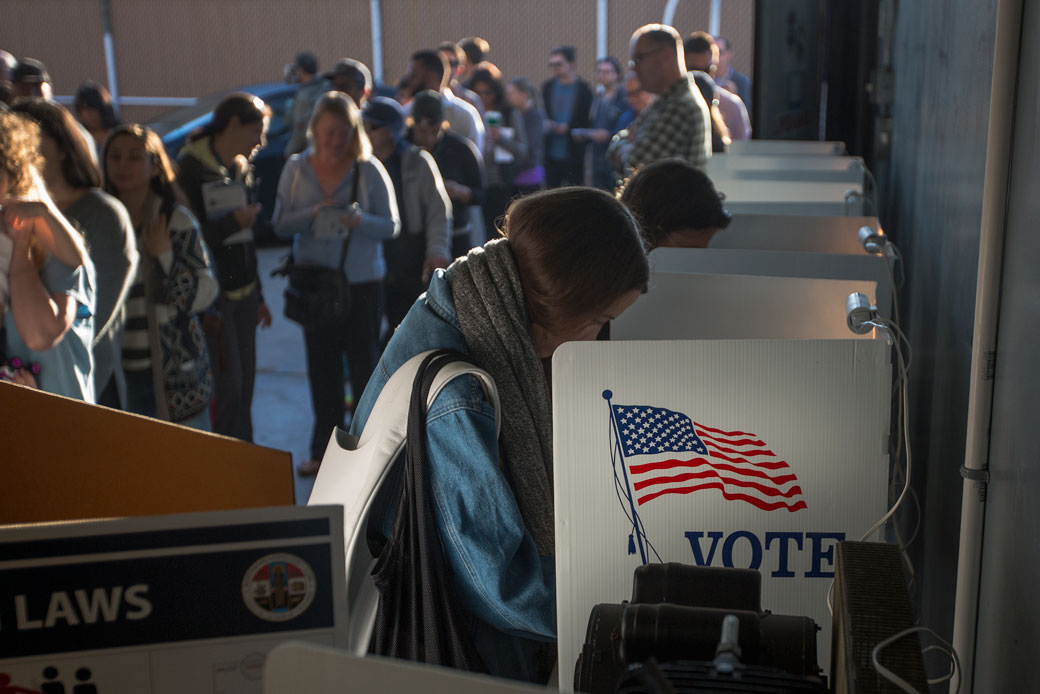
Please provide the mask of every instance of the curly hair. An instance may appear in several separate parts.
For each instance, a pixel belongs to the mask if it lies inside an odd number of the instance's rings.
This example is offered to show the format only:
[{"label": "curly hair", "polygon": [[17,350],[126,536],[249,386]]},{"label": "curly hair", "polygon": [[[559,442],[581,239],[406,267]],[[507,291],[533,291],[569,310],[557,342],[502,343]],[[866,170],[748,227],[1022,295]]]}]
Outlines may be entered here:
[{"label": "curly hair", "polygon": [[6,174],[8,190],[0,192],[22,197],[31,192],[39,179],[39,173],[42,169],[43,161],[40,149],[40,128],[36,123],[16,113],[0,111],[0,171]]}]

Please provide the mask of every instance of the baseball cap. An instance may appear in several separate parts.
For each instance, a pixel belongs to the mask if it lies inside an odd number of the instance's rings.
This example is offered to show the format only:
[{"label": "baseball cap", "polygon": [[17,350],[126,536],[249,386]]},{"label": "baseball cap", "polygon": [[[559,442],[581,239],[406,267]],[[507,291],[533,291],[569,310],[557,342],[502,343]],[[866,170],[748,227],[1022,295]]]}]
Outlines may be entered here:
[{"label": "baseball cap", "polygon": [[398,102],[387,97],[376,97],[366,102],[362,110],[362,117],[364,121],[376,127],[388,126],[396,141],[400,138],[403,132],[404,120],[404,111]]},{"label": "baseball cap", "polygon": [[371,73],[364,64],[356,60],[348,58],[342,58],[335,63],[331,69],[324,73],[323,78],[330,80],[340,76],[355,78],[360,75],[364,83],[364,88],[371,89],[372,83]]},{"label": "baseball cap", "polygon": [[439,123],[444,120],[443,111],[442,98],[440,94],[433,90],[424,90],[415,95],[412,104],[412,116],[415,121],[426,119]]},{"label": "baseball cap", "polygon": [[50,78],[43,63],[41,61],[31,58],[22,58],[12,71],[12,82],[16,83],[20,82],[41,84],[50,82]]}]

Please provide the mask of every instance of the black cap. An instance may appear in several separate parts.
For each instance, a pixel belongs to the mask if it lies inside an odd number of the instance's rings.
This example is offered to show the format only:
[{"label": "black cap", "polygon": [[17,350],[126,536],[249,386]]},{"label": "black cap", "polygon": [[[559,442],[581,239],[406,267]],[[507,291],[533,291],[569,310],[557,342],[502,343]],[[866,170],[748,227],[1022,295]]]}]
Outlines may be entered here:
[{"label": "black cap", "polygon": [[362,110],[362,117],[364,121],[376,127],[387,126],[393,134],[396,142],[403,132],[404,118],[404,111],[398,102],[387,97],[376,97],[366,102]]},{"label": "black cap", "polygon": [[415,95],[412,104],[412,116],[415,122],[426,118],[438,123],[444,121],[442,98],[438,92],[433,90],[424,90]]},{"label": "black cap", "polygon": [[296,55],[293,63],[293,67],[298,68],[310,74],[316,74],[318,71],[318,62],[314,53],[309,51],[303,51]]},{"label": "black cap", "polygon": [[30,58],[22,58],[12,71],[12,82],[19,83],[19,82],[41,84],[50,82],[50,78],[43,63],[38,60]]}]

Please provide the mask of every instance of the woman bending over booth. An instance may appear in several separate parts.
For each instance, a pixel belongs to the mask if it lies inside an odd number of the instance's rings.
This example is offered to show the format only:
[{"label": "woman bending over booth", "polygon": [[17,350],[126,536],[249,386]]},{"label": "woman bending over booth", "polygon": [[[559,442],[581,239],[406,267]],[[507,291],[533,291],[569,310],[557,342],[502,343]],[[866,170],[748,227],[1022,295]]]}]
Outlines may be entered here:
[{"label": "woman bending over booth", "polygon": [[[378,396],[392,374],[411,357],[428,350],[447,348],[464,352],[495,379],[502,407],[502,437],[496,436],[494,411],[472,376],[455,379],[439,394],[427,414],[427,466],[438,532],[451,574],[449,582],[471,629],[470,636],[489,674],[530,681],[539,679],[536,656],[541,644],[556,640],[552,430],[550,357],[564,341],[594,340],[602,325],[627,309],[648,286],[648,265],[636,222],[624,206],[605,192],[588,188],[564,188],[535,194],[515,201],[506,212],[503,235],[436,272],[425,295],[416,302],[389,343],[356,410],[350,433],[360,436]],[[387,484],[377,499],[369,525],[389,538],[395,515],[400,484]]]}]

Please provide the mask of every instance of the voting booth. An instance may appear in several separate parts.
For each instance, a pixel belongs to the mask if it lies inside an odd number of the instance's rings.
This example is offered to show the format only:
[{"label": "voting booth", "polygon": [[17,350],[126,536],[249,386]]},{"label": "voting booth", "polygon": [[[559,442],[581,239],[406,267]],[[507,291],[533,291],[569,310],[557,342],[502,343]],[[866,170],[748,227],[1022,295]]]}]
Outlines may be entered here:
[{"label": "voting booth", "polygon": [[572,692],[571,678],[593,606],[629,599],[635,567],[656,561],[758,569],[762,574],[762,607],[778,614],[811,616],[823,630],[817,637],[821,666],[827,671],[830,621],[825,597],[834,574],[835,544],[844,539],[859,539],[886,511],[888,479],[888,438],[891,389],[889,347],[883,339],[844,340],[727,340],[571,343],[562,346],[553,357],[554,468],[560,688]]},{"label": "voting booth", "polygon": [[294,638],[331,646],[346,647],[342,506],[271,508],[144,517],[102,521],[0,527],[0,585],[4,586],[0,608],[0,682],[14,692],[91,692],[107,694],[259,693],[265,656],[275,645]]},{"label": "voting booth", "polygon": [[441,667],[376,656],[360,657],[347,652],[310,643],[290,642],[275,648],[269,656],[264,669],[263,694],[341,694],[348,691],[354,694],[390,694],[400,692],[420,692],[427,694],[545,694],[548,689],[514,681],[458,671]]},{"label": "voting booth", "polygon": [[714,235],[709,245],[710,248],[812,252],[850,254],[866,254],[863,244],[858,238],[859,229],[866,226],[876,232],[879,228],[877,217],[859,216],[776,215],[737,212],[733,214],[730,225],[725,229]]},{"label": "voting booth", "polygon": [[859,292],[873,299],[877,289],[873,282],[860,280],[835,280],[735,275],[652,272],[649,291],[638,298],[632,306],[611,323],[611,340],[663,340],[801,338],[873,340],[872,334],[856,335],[847,328],[846,300],[850,293]]},{"label": "voting booth", "polygon": [[846,151],[845,143],[840,141],[788,140],[766,140],[755,139],[751,140],[736,140],[730,143],[725,154],[719,156],[760,155],[802,155],[833,156],[844,155]]},{"label": "voting booth", "polygon": [[284,452],[8,383],[0,382],[0,412],[4,413],[3,463],[0,467],[0,487],[4,495],[0,508],[0,524],[130,516],[286,505],[294,504],[291,454]]},{"label": "voting booth", "polygon": [[714,156],[708,160],[705,171],[718,187],[725,180],[758,180],[848,183],[863,188],[866,180],[866,169],[861,157],[789,156],[766,156],[748,155],[739,157]]},{"label": "voting booth", "polygon": [[863,254],[801,253],[786,251],[734,250],[678,248],[659,248],[650,253],[651,272],[687,273],[696,274],[715,273],[720,274],[846,280],[867,280],[876,286],[876,303],[883,315],[890,315],[893,297],[893,280],[886,260],[880,256]]},{"label": "voting booth", "polygon": [[749,213],[778,215],[789,214],[824,216],[859,216],[867,213],[871,203],[864,198],[862,185],[853,183],[785,180],[740,180],[731,178],[715,181],[716,190],[725,195],[725,207],[734,213]]}]

